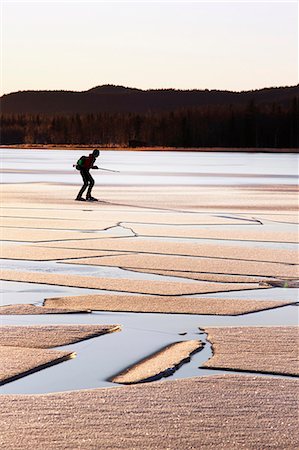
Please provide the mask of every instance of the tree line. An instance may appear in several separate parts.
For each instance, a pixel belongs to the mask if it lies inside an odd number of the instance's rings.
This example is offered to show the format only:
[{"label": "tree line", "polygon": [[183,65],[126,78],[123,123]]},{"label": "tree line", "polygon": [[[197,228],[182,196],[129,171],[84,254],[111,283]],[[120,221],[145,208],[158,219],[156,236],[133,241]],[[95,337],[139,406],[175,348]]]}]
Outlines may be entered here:
[{"label": "tree line", "polygon": [[295,97],[289,104],[283,106],[277,103],[267,104],[257,104],[252,100],[246,105],[207,106],[192,108],[185,108],[169,112],[125,113],[67,114],[49,115],[33,114],[2,114],[0,141],[2,145],[23,144],[69,144],[109,146],[132,146],[199,147],[210,147],[299,148],[299,98]]}]

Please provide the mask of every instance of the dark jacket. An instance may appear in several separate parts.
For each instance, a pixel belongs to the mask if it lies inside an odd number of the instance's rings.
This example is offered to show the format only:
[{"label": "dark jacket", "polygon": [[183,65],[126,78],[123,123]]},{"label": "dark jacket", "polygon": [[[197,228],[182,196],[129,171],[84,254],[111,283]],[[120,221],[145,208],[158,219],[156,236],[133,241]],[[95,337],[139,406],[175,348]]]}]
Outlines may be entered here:
[{"label": "dark jacket", "polygon": [[95,162],[96,158],[93,154],[91,154],[84,160],[83,169],[88,170],[92,168]]}]

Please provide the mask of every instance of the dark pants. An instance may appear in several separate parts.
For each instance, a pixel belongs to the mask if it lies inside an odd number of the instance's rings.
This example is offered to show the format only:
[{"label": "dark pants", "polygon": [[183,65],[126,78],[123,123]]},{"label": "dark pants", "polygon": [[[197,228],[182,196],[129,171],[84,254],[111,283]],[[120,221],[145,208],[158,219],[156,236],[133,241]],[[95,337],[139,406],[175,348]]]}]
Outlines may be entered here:
[{"label": "dark pants", "polygon": [[90,170],[85,169],[81,169],[80,172],[81,175],[83,180],[83,185],[78,194],[77,198],[83,197],[82,196],[83,194],[87,187],[88,187],[86,198],[90,198],[91,196],[91,191],[94,185],[94,180],[89,171]]}]

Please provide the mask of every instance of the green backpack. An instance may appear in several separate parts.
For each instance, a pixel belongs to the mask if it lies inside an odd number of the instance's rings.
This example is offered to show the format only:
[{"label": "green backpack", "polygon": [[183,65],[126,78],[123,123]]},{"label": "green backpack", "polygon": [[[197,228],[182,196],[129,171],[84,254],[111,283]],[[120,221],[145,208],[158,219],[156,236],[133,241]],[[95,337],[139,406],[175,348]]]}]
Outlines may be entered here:
[{"label": "green backpack", "polygon": [[79,170],[83,169],[84,168],[84,164],[86,160],[86,156],[81,156],[77,162],[76,165],[76,169]]}]

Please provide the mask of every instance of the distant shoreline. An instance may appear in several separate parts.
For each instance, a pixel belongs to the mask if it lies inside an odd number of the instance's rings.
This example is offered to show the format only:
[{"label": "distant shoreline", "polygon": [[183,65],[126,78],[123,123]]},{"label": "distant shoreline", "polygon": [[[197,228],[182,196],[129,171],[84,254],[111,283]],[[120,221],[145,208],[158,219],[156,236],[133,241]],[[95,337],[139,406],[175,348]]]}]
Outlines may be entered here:
[{"label": "distant shoreline", "polygon": [[172,147],[164,147],[160,146],[156,147],[128,147],[116,146],[112,147],[91,145],[79,145],[63,144],[59,145],[57,144],[53,145],[41,144],[16,144],[14,145],[0,145],[0,149],[17,149],[56,150],[93,150],[96,148],[102,151],[138,151],[149,152],[153,151],[160,152],[220,152],[253,153],[299,153],[299,148],[236,148],[212,147],[194,148]]}]

